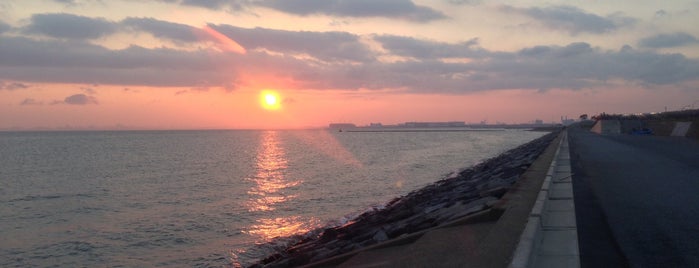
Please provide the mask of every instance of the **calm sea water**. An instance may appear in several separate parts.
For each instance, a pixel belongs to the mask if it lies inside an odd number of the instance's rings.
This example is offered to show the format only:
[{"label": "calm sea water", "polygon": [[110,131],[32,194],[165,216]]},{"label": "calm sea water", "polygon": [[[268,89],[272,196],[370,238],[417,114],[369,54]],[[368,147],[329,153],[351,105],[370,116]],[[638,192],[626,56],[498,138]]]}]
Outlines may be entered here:
[{"label": "calm sea water", "polygon": [[538,137],[544,133],[511,130],[503,131],[342,133],[324,130],[293,131],[154,131],[132,132],[0,132],[0,267],[87,266],[135,267],[168,266],[195,267],[244,265],[264,256],[277,239],[332,224],[442,178],[449,173],[467,167]]}]

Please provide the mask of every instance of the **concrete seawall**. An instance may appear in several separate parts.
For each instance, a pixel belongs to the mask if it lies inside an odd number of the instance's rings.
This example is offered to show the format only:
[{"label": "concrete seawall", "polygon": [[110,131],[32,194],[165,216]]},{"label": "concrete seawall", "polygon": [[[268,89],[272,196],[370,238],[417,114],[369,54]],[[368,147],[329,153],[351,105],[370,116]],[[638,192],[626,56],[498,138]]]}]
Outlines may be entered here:
[{"label": "concrete seawall", "polygon": [[689,121],[656,120],[642,120],[620,119],[614,119],[612,120],[598,120],[591,129],[592,132],[605,135],[630,134],[635,130],[645,129],[649,129],[653,131],[653,135],[660,136],[673,136],[686,137],[695,139],[699,139],[699,120]]}]

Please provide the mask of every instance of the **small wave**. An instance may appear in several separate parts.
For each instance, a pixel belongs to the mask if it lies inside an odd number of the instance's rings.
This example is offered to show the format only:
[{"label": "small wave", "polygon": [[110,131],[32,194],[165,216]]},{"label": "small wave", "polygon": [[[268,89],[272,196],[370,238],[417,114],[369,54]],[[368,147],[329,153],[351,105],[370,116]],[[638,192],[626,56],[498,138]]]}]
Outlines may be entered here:
[{"label": "small wave", "polygon": [[61,194],[39,195],[29,195],[22,197],[8,200],[8,202],[18,202],[35,201],[48,200],[64,198],[92,198],[96,196],[89,194],[79,193],[77,194]]},{"label": "small wave", "polygon": [[99,248],[99,246],[89,242],[81,241],[68,241],[47,245],[37,247],[31,250],[32,254],[28,258],[41,261],[48,260],[54,260],[62,257],[77,256],[87,254],[93,254],[95,250]]},{"label": "small wave", "polygon": [[9,202],[13,202],[30,201],[43,200],[47,200],[60,198],[63,196],[59,195],[50,195],[38,196],[31,195],[27,196],[9,200]]},{"label": "small wave", "polygon": [[148,240],[140,241],[133,243],[129,244],[128,247],[139,248],[157,248],[170,247],[180,245],[194,244],[195,242],[194,240],[189,238],[183,237],[162,237],[164,238],[159,238]]}]

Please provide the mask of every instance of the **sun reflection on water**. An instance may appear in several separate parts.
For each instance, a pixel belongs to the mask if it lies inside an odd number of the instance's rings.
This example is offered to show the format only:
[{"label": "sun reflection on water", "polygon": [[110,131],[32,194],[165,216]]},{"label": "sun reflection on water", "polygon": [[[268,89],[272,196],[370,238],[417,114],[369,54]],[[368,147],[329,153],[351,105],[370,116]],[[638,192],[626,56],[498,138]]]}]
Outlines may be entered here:
[{"label": "sun reflection on water", "polygon": [[258,235],[268,239],[279,237],[286,237],[295,234],[304,233],[311,230],[311,223],[304,221],[298,216],[293,216],[291,217],[280,217],[272,219],[259,219],[257,224],[252,226],[251,230],[248,232],[251,234]]},{"label": "sun reflection on water", "polygon": [[270,211],[275,210],[275,204],[284,202],[296,197],[284,194],[284,189],[298,185],[301,181],[288,181],[285,177],[285,172],[288,166],[288,162],[286,158],[284,150],[278,137],[278,133],[274,131],[268,131],[262,133],[256,159],[257,161],[257,172],[251,179],[257,184],[248,191],[248,195],[252,197],[248,205],[249,211]]},{"label": "sun reflection on water", "polygon": [[247,233],[261,237],[266,241],[277,237],[284,237],[308,231],[316,225],[315,219],[305,219],[296,215],[282,217],[278,214],[271,213],[288,202],[297,198],[299,194],[291,194],[290,188],[300,185],[303,181],[288,178],[287,174],[288,162],[285,151],[277,131],[266,131],[261,134],[259,147],[257,153],[257,173],[250,178],[255,184],[247,193],[250,199],[247,204],[247,209],[252,212],[261,212],[267,214],[256,220],[256,224],[250,226]]}]

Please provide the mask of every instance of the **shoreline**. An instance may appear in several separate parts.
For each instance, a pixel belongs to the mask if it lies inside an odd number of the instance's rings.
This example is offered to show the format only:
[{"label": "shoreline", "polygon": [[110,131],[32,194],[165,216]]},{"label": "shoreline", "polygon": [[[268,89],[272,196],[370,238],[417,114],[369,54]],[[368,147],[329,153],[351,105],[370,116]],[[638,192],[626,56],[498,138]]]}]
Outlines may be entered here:
[{"label": "shoreline", "polygon": [[403,238],[468,216],[475,215],[493,208],[556,137],[560,131],[555,131],[470,167],[401,197],[396,198],[387,203],[384,208],[364,212],[344,225],[312,231],[302,236],[301,240],[254,263],[249,267],[282,267],[307,265],[359,250],[399,238]]},{"label": "shoreline", "polygon": [[378,133],[385,132],[488,132],[503,131],[507,131],[504,129],[440,129],[434,128],[436,129],[378,129],[366,130],[358,129],[344,130],[340,130],[340,132],[346,132],[350,133],[354,132],[365,133],[370,133],[374,132]]}]

